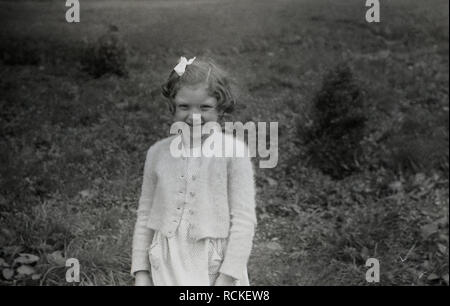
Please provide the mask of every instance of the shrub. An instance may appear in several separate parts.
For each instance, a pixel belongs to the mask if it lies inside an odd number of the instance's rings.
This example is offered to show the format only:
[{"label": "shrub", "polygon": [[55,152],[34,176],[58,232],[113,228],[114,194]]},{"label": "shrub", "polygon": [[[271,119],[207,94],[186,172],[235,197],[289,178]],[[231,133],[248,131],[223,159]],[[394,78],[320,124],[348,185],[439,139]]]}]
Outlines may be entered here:
[{"label": "shrub", "polygon": [[306,135],[306,141],[312,164],[325,173],[335,178],[342,178],[356,170],[358,163],[358,157],[361,151],[360,143],[364,135],[365,121],[362,91],[354,79],[351,69],[345,64],[339,64],[336,68],[331,71],[324,77],[322,87],[316,95],[313,101],[313,108],[312,112],[313,122]]},{"label": "shrub", "polygon": [[96,42],[88,44],[84,51],[81,61],[84,70],[90,74],[97,78],[105,74],[110,73],[120,76],[127,76],[127,48],[118,33],[118,28],[114,26],[110,26],[107,32],[99,38]]}]

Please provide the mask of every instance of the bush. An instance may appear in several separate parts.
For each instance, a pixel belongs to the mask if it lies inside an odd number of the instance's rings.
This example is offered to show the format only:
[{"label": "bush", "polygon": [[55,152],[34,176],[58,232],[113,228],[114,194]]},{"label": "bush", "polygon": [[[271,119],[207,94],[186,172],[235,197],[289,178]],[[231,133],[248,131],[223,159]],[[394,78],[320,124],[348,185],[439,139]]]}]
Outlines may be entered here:
[{"label": "bush", "polygon": [[358,164],[358,158],[361,153],[360,143],[363,138],[366,118],[364,116],[362,91],[354,79],[351,69],[345,64],[339,64],[335,69],[331,71],[324,77],[322,87],[313,100],[313,123],[306,135],[306,141],[313,165],[320,169],[324,173],[339,179],[354,172],[357,168]]},{"label": "bush", "polygon": [[105,74],[110,73],[120,76],[125,76],[128,74],[127,67],[127,54],[128,56],[127,48],[118,33],[118,28],[114,26],[110,26],[108,31],[95,42],[90,44],[86,47],[83,55],[81,61],[84,70],[90,74],[97,78]]}]

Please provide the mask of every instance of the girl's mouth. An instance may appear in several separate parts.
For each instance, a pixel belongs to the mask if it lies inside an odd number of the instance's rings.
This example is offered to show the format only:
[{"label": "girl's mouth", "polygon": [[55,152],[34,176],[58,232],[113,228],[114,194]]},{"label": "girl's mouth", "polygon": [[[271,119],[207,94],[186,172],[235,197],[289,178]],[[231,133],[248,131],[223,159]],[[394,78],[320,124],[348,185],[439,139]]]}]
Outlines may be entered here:
[{"label": "girl's mouth", "polygon": [[195,125],[192,123],[187,123],[190,127],[201,126],[205,125],[204,124],[204,122],[200,123],[202,124],[195,124]]}]

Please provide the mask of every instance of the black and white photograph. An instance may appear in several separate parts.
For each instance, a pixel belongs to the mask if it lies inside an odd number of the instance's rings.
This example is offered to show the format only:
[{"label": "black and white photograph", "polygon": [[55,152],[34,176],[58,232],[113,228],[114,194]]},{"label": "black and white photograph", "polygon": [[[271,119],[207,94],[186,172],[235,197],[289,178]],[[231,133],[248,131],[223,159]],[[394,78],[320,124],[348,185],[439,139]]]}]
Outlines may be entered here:
[{"label": "black and white photograph", "polygon": [[[449,1],[443,0],[0,0],[0,286],[160,286],[181,287],[170,296],[179,301],[210,303],[229,301],[268,302],[275,299],[270,287],[364,286],[449,286]],[[220,291],[199,288],[221,286]]]}]

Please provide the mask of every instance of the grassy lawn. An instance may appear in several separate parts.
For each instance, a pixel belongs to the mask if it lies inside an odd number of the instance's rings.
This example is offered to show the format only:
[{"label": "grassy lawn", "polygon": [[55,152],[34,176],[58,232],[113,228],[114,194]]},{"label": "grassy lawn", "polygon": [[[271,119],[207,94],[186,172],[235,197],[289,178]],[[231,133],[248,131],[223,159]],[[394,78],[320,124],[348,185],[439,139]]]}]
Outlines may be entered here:
[{"label": "grassy lawn", "polygon": [[[258,226],[249,266],[251,285],[367,285],[365,261],[371,256],[380,259],[382,285],[448,285],[448,8],[448,1],[399,0],[382,2],[380,24],[366,24],[364,2],[355,0],[287,0],[85,1],[81,0],[81,23],[69,25],[64,19],[66,8],[62,1],[0,1],[0,145],[0,267],[13,270],[13,276],[0,275],[0,285],[66,285],[64,258],[77,258],[81,265],[81,285],[130,285],[134,282],[129,274],[132,236],[146,150],[152,143],[168,135],[172,116],[158,90],[180,56],[210,55],[231,73],[238,89],[238,109],[233,121],[279,121],[279,163],[274,169],[256,169]],[[308,122],[315,95],[321,88],[323,76],[340,62],[347,62],[364,94],[367,119],[364,144],[366,158],[357,172],[338,181],[309,164],[308,152],[299,136],[298,126]],[[119,29],[118,36],[127,50],[126,76],[107,74],[94,78],[83,69],[83,53],[87,46],[95,45],[112,24]],[[19,253],[36,254],[29,273],[17,272]],[[404,158],[413,163],[404,169]]]}]

